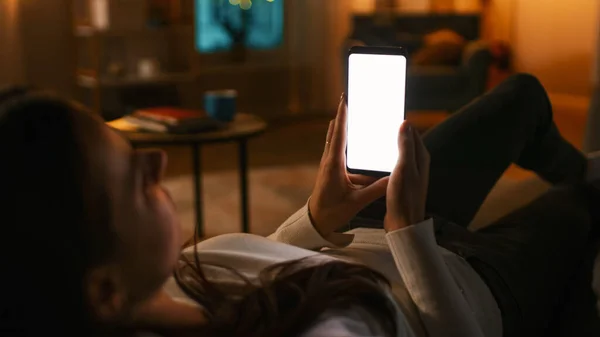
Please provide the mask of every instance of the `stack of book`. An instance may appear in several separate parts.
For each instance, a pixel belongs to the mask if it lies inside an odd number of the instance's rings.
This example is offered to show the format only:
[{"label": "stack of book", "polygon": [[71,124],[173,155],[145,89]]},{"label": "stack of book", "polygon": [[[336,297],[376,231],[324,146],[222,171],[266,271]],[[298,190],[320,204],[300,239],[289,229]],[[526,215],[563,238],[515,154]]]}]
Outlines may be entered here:
[{"label": "stack of book", "polygon": [[146,131],[164,133],[185,134],[201,132],[214,130],[223,127],[224,123],[211,118],[202,111],[185,109],[170,107],[158,107],[138,110],[131,114],[122,118],[108,123],[112,127],[125,131]]}]

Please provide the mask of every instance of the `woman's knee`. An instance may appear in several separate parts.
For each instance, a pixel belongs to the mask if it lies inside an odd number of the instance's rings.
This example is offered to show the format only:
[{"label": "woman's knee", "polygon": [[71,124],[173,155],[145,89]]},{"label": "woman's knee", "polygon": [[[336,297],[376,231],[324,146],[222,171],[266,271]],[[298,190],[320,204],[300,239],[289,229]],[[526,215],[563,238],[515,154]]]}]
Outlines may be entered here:
[{"label": "woman's knee", "polygon": [[546,91],[539,79],[530,74],[524,73],[520,73],[511,76],[504,82],[501,90],[506,94],[504,103],[507,107],[504,112],[507,116],[505,118],[533,125],[539,125],[540,122],[547,126],[552,120],[552,108]]},{"label": "woman's knee", "polygon": [[547,99],[547,94],[545,89],[539,79],[533,75],[526,73],[520,73],[512,75],[507,81],[514,87],[516,92],[521,96],[530,97],[538,97],[535,95],[540,95]]}]

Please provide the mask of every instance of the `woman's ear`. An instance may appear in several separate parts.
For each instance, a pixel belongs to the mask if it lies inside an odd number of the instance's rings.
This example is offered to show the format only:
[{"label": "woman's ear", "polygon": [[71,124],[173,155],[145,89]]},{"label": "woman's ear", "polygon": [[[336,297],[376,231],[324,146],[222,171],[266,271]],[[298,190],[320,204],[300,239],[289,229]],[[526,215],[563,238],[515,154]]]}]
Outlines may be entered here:
[{"label": "woman's ear", "polygon": [[118,321],[123,315],[125,310],[127,294],[126,287],[116,266],[109,265],[100,267],[94,268],[88,273],[85,281],[84,288],[86,298],[85,299],[95,320],[108,323]]},{"label": "woman's ear", "polygon": [[138,163],[141,167],[145,175],[145,179],[147,179],[154,183],[159,183],[163,176],[166,169],[167,161],[167,156],[165,151],[157,149],[146,149],[142,150],[137,150],[136,153]]}]

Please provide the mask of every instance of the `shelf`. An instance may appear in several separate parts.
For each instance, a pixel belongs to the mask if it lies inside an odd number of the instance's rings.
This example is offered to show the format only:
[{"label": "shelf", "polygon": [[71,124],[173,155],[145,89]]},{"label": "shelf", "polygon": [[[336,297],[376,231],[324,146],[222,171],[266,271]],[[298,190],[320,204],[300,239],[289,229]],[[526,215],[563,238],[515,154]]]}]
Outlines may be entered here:
[{"label": "shelf", "polygon": [[102,77],[99,79],[93,76],[80,73],[77,77],[77,82],[79,86],[86,88],[111,87],[127,87],[143,85],[162,84],[171,84],[191,82],[201,78],[205,75],[224,73],[242,73],[286,69],[292,69],[292,64],[284,63],[266,64],[238,64],[217,66],[213,66],[201,69],[196,73],[189,72],[173,73],[167,73],[147,78],[136,76],[112,77]]},{"label": "shelf", "polygon": [[211,74],[216,73],[239,72],[266,71],[280,69],[291,68],[293,64],[287,63],[266,63],[260,64],[244,63],[240,63],[242,64],[217,65],[199,69],[199,75]]},{"label": "shelf", "polygon": [[196,78],[195,74],[182,72],[183,73],[168,73],[146,78],[137,76],[111,77],[104,77],[99,79],[92,76],[78,75],[77,82],[79,86],[87,88],[108,87],[121,87],[158,84],[166,84],[188,82],[193,82]]},{"label": "shelf", "polygon": [[103,37],[121,37],[141,35],[162,34],[166,34],[176,32],[182,32],[193,33],[193,25],[189,24],[177,24],[163,27],[152,28],[152,27],[137,29],[113,29],[99,30],[94,27],[82,25],[74,27],[74,35],[77,37],[94,37],[98,36]]}]

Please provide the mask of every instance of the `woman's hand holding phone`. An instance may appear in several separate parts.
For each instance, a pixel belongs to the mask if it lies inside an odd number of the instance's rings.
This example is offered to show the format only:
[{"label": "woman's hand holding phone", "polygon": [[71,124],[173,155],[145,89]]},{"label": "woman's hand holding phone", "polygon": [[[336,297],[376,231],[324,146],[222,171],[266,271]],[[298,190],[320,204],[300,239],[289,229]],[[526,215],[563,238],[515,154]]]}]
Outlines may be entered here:
[{"label": "woman's hand holding phone", "polygon": [[319,233],[325,238],[349,222],[358,212],[377,199],[385,195],[388,184],[389,177],[378,179],[360,175],[348,174],[345,163],[346,131],[347,109],[345,96],[342,95],[335,120],[330,122],[325,146],[321,161],[317,178],[308,206],[312,222]]},{"label": "woman's hand holding phone", "polygon": [[425,209],[429,178],[430,158],[429,153],[422,141],[417,131],[406,122],[404,122],[400,129],[398,143],[400,155],[396,166],[391,175],[386,195],[386,207],[387,211],[384,221],[384,227],[388,232],[404,228],[411,225],[416,224],[425,220]]}]

